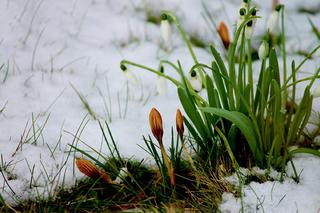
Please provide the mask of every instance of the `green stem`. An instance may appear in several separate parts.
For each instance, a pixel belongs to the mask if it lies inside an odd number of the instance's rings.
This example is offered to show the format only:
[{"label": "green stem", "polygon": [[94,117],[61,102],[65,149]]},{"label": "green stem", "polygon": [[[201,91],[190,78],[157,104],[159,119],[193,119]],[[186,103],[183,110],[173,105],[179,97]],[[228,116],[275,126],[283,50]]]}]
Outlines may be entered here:
[{"label": "green stem", "polygon": [[249,103],[252,109],[253,112],[254,110],[254,99],[253,94],[254,96],[253,91],[253,76],[252,65],[251,50],[252,52],[251,47],[251,39],[248,39],[247,43],[248,45],[248,53],[247,51],[248,59],[248,81],[250,88],[250,99]]},{"label": "green stem", "polygon": [[[285,10],[285,6],[283,5],[282,4],[281,12],[282,18],[281,16],[282,22],[281,20],[282,28],[282,35],[281,33],[282,46],[283,64],[283,87],[286,88],[287,81],[286,78],[287,80],[286,59],[286,44],[285,31],[284,14]],[[282,110],[285,110],[286,108],[287,95],[287,91],[285,88],[283,91]]]},{"label": "green stem", "polygon": [[[164,14],[170,17],[175,24],[183,39],[193,59],[195,64],[197,64],[199,63],[195,54],[193,50],[190,42],[186,34],[178,21],[176,17],[172,12],[168,11],[163,11],[161,14],[161,15]],[[202,81],[206,88],[205,82],[205,78],[202,70],[200,69],[202,68],[198,68],[198,71]]]}]

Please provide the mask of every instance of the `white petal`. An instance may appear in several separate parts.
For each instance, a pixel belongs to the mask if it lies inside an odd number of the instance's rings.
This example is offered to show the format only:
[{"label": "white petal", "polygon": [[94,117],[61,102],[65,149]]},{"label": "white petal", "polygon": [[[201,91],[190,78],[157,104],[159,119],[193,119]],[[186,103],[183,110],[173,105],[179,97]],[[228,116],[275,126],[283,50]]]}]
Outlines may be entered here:
[{"label": "white petal", "polygon": [[125,178],[128,176],[128,171],[126,167],[122,167],[124,168],[121,168],[119,173],[115,180],[114,179],[113,183],[118,184],[120,184],[123,180]]},{"label": "white petal", "polygon": [[170,24],[168,20],[162,20],[161,23],[161,33],[164,44],[168,49],[171,45],[171,28]]},{"label": "white petal", "polygon": [[273,11],[269,18],[267,22],[267,29],[271,34],[276,35],[278,34],[279,22],[279,12],[277,11]]},{"label": "white petal", "polygon": [[266,58],[268,55],[268,49],[269,51],[268,43],[265,41],[263,41],[260,46],[258,51],[258,55],[260,59],[266,59]]},{"label": "white petal", "polygon": [[318,57],[320,57],[320,49],[319,47],[315,53],[315,56]]},{"label": "white petal", "polygon": [[253,32],[253,27],[252,26],[250,27],[246,26],[245,31],[245,38],[247,39],[251,39]]},{"label": "white petal", "polygon": [[318,84],[318,85],[314,90],[312,93],[312,96],[316,98],[319,97],[320,97],[320,84]]},{"label": "white petal", "polygon": [[196,76],[197,77],[191,77],[190,79],[190,83],[192,87],[196,92],[200,92],[202,89],[202,83],[201,79]]},{"label": "white petal", "polygon": [[159,76],[157,80],[157,86],[156,84],[158,94],[161,96],[166,95],[167,93],[167,82],[165,78],[161,76]]},{"label": "white petal", "polygon": [[124,74],[126,78],[130,85],[131,84],[135,86],[139,83],[138,82],[137,78],[131,71],[127,70],[123,72],[125,73]]}]

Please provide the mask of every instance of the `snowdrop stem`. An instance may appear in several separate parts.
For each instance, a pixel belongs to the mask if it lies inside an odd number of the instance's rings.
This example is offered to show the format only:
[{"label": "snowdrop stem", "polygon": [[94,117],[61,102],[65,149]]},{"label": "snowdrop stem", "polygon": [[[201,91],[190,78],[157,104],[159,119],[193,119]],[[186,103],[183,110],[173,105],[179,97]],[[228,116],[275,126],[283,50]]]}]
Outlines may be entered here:
[{"label": "snowdrop stem", "polygon": [[252,108],[252,110],[254,110],[254,106],[253,101],[254,103],[253,90],[254,92],[253,85],[253,77],[252,64],[251,51],[252,53],[251,46],[251,39],[249,39],[247,40],[248,48],[248,53],[247,51],[248,57],[248,62],[247,60],[248,66],[248,82],[250,86],[249,85],[250,89],[250,93],[249,96],[251,100],[248,102],[251,104]]},{"label": "snowdrop stem", "polygon": [[143,65],[126,60],[123,60],[119,63],[122,65],[126,65],[126,64],[137,67],[143,69],[147,70],[154,73],[167,79],[173,83],[177,86],[182,86],[182,84],[180,82],[173,78],[159,71]]},{"label": "snowdrop stem", "polygon": [[[286,44],[285,31],[284,16],[284,12],[285,10],[284,5],[281,5],[281,24],[282,32],[281,37],[282,43],[281,41],[282,46],[283,64],[283,85],[285,89],[286,87],[286,86],[287,80],[286,82],[287,77],[287,73],[286,56]],[[282,110],[285,110],[286,108],[287,95],[287,91],[288,90],[284,89],[283,94],[282,106]]]},{"label": "snowdrop stem", "polygon": [[[168,11],[162,11],[161,15],[166,15],[171,18],[171,19],[176,26],[182,37],[196,65],[197,64],[199,63],[196,56],[194,52],[191,44],[186,34],[178,21],[176,17],[172,12]],[[199,66],[198,71],[202,81],[202,82],[206,83],[205,82],[204,74],[201,68]]]}]

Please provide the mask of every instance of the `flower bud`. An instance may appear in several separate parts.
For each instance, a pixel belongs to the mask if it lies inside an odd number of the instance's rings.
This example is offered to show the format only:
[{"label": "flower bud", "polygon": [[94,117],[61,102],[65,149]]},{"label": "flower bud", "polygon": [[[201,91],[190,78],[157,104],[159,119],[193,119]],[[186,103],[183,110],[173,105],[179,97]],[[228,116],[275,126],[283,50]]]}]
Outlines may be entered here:
[{"label": "flower bud", "polygon": [[98,169],[96,165],[95,165],[90,161],[85,159],[79,158],[77,158],[75,162],[77,167],[81,173],[82,173],[91,178],[95,180],[100,178],[106,183],[112,183],[112,181],[110,177],[106,172],[99,169]]},{"label": "flower bud", "polygon": [[269,53],[269,45],[267,41],[263,40],[260,46],[258,51],[258,55],[260,59],[265,60],[267,57]]},{"label": "flower bud", "polygon": [[194,91],[199,92],[202,90],[202,81],[200,77],[198,77],[197,72],[194,70],[193,69],[190,73],[190,78],[189,80],[191,85],[194,90]]},{"label": "flower bud", "polygon": [[180,138],[183,138],[184,128],[183,121],[183,117],[181,111],[178,109],[177,108],[176,115],[176,129]]},{"label": "flower bud", "polygon": [[161,115],[157,110],[158,109],[152,108],[149,115],[149,124],[152,132],[154,136],[160,144],[162,144],[163,130],[162,120]]},{"label": "flower bud", "polygon": [[228,49],[230,42],[229,32],[227,27],[225,23],[222,20],[219,25],[218,32],[221,39],[226,50]]},{"label": "flower bud", "polygon": [[171,28],[168,18],[166,14],[162,14],[161,17],[161,21],[160,26],[161,32],[163,43],[165,47],[165,48],[169,49],[171,46]]}]

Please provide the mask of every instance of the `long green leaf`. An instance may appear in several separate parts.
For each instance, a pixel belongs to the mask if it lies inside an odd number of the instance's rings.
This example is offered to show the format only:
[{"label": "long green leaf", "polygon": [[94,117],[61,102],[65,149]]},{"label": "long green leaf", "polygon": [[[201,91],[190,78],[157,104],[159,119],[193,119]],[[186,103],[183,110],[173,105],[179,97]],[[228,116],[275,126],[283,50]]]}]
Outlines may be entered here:
[{"label": "long green leaf", "polygon": [[204,107],[206,108],[200,108],[200,110],[206,112],[215,114],[228,120],[235,124],[240,130],[246,139],[251,150],[258,164],[258,165],[262,165],[264,156],[263,157],[263,153],[261,153],[261,149],[258,146],[258,140],[253,130],[254,126],[250,119],[247,116],[240,112],[236,111],[230,111],[223,109],[208,107]]}]

